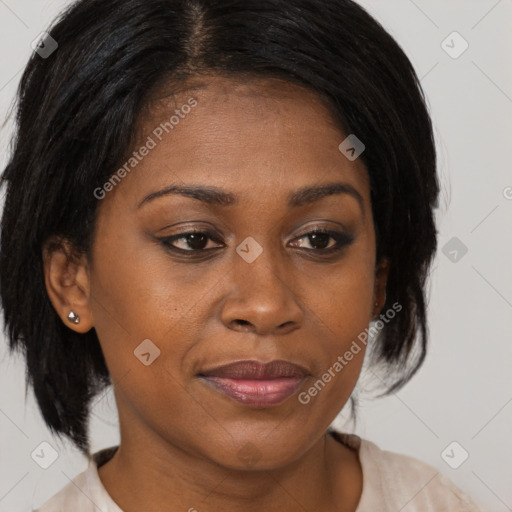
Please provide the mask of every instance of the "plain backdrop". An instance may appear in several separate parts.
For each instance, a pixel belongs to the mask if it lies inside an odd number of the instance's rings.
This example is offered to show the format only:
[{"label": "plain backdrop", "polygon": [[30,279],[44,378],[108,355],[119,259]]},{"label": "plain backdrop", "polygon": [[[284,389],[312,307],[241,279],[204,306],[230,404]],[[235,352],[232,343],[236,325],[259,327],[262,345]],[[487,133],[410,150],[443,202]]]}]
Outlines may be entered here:
[{"label": "plain backdrop", "polygon": [[[498,512],[512,510],[512,371],[512,228],[512,174],[511,170],[512,100],[511,31],[512,7],[511,0],[414,0],[365,0],[360,2],[396,39],[412,61],[427,96],[436,133],[442,191],[438,210],[439,248],[429,286],[429,307],[430,351],[424,367],[399,394],[374,401],[364,395],[364,377],[359,387],[363,388],[356,433],[378,444],[382,448],[411,455],[438,468],[486,510]],[[43,423],[31,391],[25,396],[24,363],[8,355],[3,336],[0,345],[0,510],[18,512],[38,506],[86,468],[86,460],[69,444],[54,439]],[[2,122],[14,97],[21,73],[31,52],[31,43],[68,1],[60,0],[0,0],[0,114]],[[94,405],[91,430],[93,451],[118,443],[118,434],[113,396],[109,392]],[[30,456],[42,442],[48,442],[58,454],[57,460],[45,471]],[[7,120],[0,133],[0,161],[2,171],[7,159],[12,122]],[[347,431],[353,426],[343,423],[345,411],[335,424]]]}]

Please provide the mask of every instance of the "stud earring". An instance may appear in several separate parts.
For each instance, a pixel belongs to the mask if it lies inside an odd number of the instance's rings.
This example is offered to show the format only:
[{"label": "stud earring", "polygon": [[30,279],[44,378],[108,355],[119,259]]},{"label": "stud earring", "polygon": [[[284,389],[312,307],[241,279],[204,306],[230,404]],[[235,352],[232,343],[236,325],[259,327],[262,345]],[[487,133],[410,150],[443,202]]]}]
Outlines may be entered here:
[{"label": "stud earring", "polygon": [[72,311],[70,311],[68,315],[68,320],[72,323],[77,324],[80,322],[80,318],[79,315]]}]

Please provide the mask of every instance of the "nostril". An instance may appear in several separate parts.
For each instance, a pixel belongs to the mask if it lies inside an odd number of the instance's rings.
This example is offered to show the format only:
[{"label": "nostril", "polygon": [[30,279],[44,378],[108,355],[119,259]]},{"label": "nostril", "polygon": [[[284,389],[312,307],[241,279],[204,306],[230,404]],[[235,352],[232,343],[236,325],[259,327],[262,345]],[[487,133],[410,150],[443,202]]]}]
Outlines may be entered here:
[{"label": "nostril", "polygon": [[250,321],[249,321],[242,319],[233,319],[230,323],[232,329],[237,329],[241,332],[246,332],[250,331],[253,326]]}]

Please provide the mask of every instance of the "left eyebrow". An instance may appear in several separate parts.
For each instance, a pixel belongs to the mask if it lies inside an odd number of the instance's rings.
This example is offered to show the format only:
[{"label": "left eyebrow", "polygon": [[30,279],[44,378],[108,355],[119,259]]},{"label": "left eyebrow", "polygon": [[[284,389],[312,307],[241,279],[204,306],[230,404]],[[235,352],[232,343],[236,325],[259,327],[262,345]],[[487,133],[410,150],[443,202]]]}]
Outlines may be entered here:
[{"label": "left eyebrow", "polygon": [[364,216],[365,213],[364,200],[358,190],[348,183],[336,182],[315,186],[307,186],[294,191],[289,195],[288,202],[288,206],[292,208],[302,206],[332,195],[346,194],[351,196],[357,200]]},{"label": "left eyebrow", "polygon": [[[144,204],[157,198],[169,195],[181,195],[195,199],[208,204],[219,206],[227,206],[239,204],[238,198],[234,194],[215,187],[188,185],[182,186],[172,185],[151,193],[142,199],[137,206],[138,209]],[[295,208],[310,204],[323,198],[334,195],[346,194],[351,196],[357,200],[364,216],[365,211],[364,206],[364,201],[360,193],[351,185],[347,183],[337,182],[313,186],[306,186],[291,192],[287,199],[287,204],[289,208]]]}]

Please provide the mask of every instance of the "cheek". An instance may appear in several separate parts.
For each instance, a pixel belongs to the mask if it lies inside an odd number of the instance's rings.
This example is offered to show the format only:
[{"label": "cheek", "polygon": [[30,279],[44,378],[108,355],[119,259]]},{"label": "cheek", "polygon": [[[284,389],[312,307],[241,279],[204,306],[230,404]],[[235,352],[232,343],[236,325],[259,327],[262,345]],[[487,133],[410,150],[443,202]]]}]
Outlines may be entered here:
[{"label": "cheek", "polygon": [[[330,391],[323,396],[322,400],[333,400],[343,405],[350,395],[357,380],[364,360],[369,323],[371,319],[373,290],[374,283],[372,272],[373,266],[372,261],[354,256],[327,274],[330,278],[322,280],[320,286],[310,287],[309,300],[307,304],[310,311],[311,330],[317,332],[317,345],[311,348],[311,352],[321,363],[321,368],[317,373],[316,378],[321,380]],[[315,387],[323,389],[321,383]],[[312,389],[312,394],[317,393]]]},{"label": "cheek", "polygon": [[320,330],[336,340],[346,340],[355,337],[368,326],[372,314],[374,279],[372,262],[359,257],[356,253],[351,257],[328,269],[320,269],[317,276],[312,276],[310,273],[302,278],[303,286],[308,291],[303,295],[308,299],[306,304],[313,314],[311,319],[317,323]]},{"label": "cheek", "polygon": [[184,384],[180,374],[186,366],[187,355],[198,339],[198,327],[206,324],[209,312],[208,291],[216,288],[219,278],[219,272],[199,272],[194,264],[186,265],[172,262],[164,250],[156,246],[148,250],[148,242],[145,248],[128,244],[126,240],[118,240],[115,234],[104,238],[105,243],[97,243],[96,247],[94,271],[91,276],[92,309],[95,328],[110,372],[115,382],[130,374],[128,381],[137,381],[136,389],[145,390],[145,396],[152,396],[151,400],[158,400],[158,394],[154,396],[154,389],[165,388],[165,392],[160,395],[178,395]]},{"label": "cheek", "polygon": [[155,258],[154,253],[160,253],[159,247],[148,250],[149,244],[146,240],[146,247],[112,234],[108,236],[98,237],[95,250],[95,264],[91,279],[91,292],[93,296],[94,319],[96,323],[105,320],[117,323],[119,328],[127,333],[138,337],[147,336],[159,326],[163,315],[178,318],[187,301],[187,295],[182,292],[183,287],[180,281],[180,272],[170,276],[169,265],[162,264],[162,257]]}]

